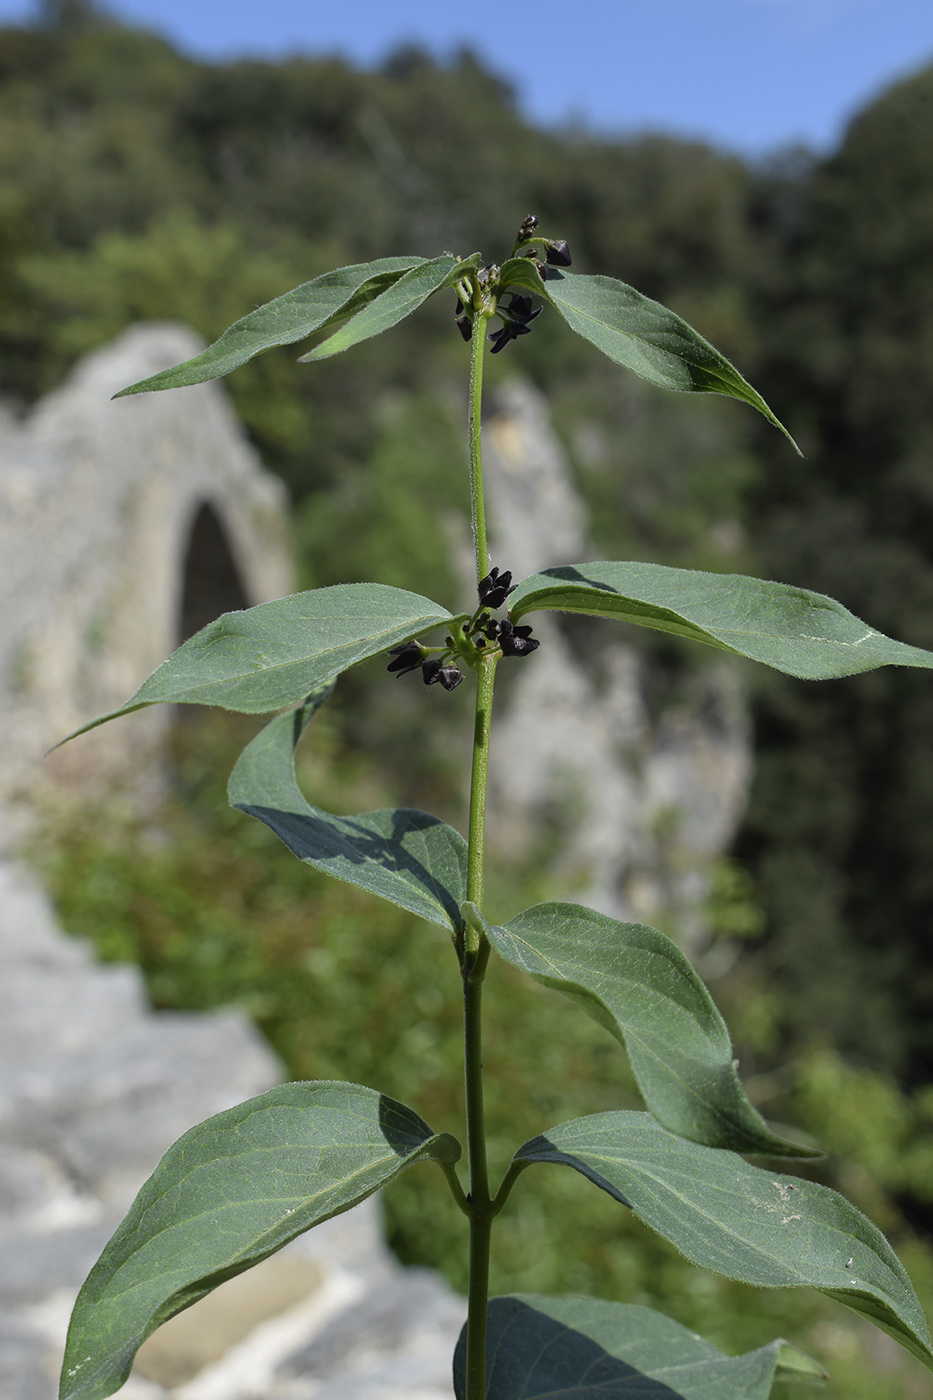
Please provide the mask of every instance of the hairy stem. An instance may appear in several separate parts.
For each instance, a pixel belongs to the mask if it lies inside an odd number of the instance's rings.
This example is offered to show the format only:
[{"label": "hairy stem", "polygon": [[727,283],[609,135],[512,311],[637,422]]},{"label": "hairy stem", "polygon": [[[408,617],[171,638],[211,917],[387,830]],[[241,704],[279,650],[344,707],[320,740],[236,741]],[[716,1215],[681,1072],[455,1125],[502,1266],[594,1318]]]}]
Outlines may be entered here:
[{"label": "hairy stem", "polygon": [[[467,1346],[466,1400],[483,1400],[485,1393],[485,1364],[490,1238],[494,1210],[489,1192],[482,1076],[482,985],[491,944],[482,933],[467,926],[462,965],[464,996],[464,1048],[470,1235]],[[468,899],[480,908],[483,894],[485,815],[491,710],[496,662],[491,658],[481,664],[477,686],[470,808],[468,860]]]},{"label": "hairy stem", "polygon": [[[490,1241],[493,1211],[489,1190],[482,1076],[482,985],[491,945],[482,933],[468,926],[464,935],[462,966],[464,998],[464,1060],[469,1194],[467,1200],[470,1231],[466,1378],[466,1400],[485,1400],[487,1311],[488,1305]],[[469,813],[467,899],[481,909],[484,879],[485,822],[491,714],[496,663],[491,657],[480,662],[477,684]],[[469,411],[470,464],[473,534],[478,582],[489,573],[481,453],[481,405],[483,360],[487,316],[477,312],[472,333]]]},{"label": "hairy stem", "polygon": [[[468,842],[467,898],[481,911],[484,891],[484,855],[486,808],[491,717],[496,662],[491,658],[482,663],[477,684],[472,763]],[[466,929],[466,949],[472,955],[476,955],[485,939],[473,929]]]},{"label": "hairy stem", "polygon": [[470,1234],[466,1377],[466,1400],[484,1400],[485,1389],[487,1312],[488,1305],[490,1241],[493,1211],[489,1190],[482,1078],[482,984],[490,947],[484,937],[476,956],[466,956],[463,972],[464,994],[464,1024],[467,1145],[470,1185],[468,1201]]},{"label": "hairy stem", "polygon": [[469,396],[469,428],[470,474],[472,513],[472,528],[478,581],[486,577],[490,571],[486,535],[481,446],[481,413],[482,387],[487,317],[483,312],[476,312],[472,329]]}]

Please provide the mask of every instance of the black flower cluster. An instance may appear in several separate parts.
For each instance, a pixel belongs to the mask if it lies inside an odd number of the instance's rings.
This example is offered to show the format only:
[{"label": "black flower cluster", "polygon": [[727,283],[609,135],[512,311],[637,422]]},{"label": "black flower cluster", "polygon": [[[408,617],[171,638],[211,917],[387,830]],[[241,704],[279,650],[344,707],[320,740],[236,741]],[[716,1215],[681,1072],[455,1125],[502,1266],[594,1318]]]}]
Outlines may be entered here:
[{"label": "black flower cluster", "polygon": [[463,681],[463,675],[456,666],[435,657],[425,657],[425,650],[418,642],[412,641],[389,650],[388,654],[396,658],[388,664],[387,670],[401,676],[420,667],[425,685],[439,683],[449,692]]},{"label": "black flower cluster", "polygon": [[528,626],[516,627],[509,619],[495,620],[486,609],[498,609],[515,589],[511,582],[512,574],[508,569],[502,573],[495,567],[478,585],[480,611],[473,624],[477,645],[483,647],[485,641],[497,642],[504,656],[522,656],[532,653],[541,643],[531,637],[532,628]]},{"label": "black flower cluster", "polygon": [[492,620],[483,627],[484,635],[491,640],[497,640],[504,656],[514,656],[518,657],[528,655],[539,647],[540,641],[531,636],[532,630],[531,626],[514,626],[510,620],[505,619],[501,621]]},{"label": "black flower cluster", "polygon": [[508,619],[493,619],[491,611],[500,608],[514,590],[511,571],[494,568],[478,585],[479,606],[473,616],[462,623],[457,636],[463,639],[456,644],[451,636],[446,637],[444,648],[429,648],[413,640],[393,648],[387,653],[392,658],[386,670],[401,676],[420,668],[425,685],[440,683],[448,691],[455,689],[464,679],[456,663],[456,652],[470,661],[492,644],[497,645],[503,657],[522,657],[538,649],[539,641],[531,636],[531,626],[516,626]]},{"label": "black flower cluster", "polygon": [[[472,291],[465,280],[461,284],[455,311],[455,322],[464,340],[470,342],[473,332],[473,298],[479,290],[484,297],[491,294],[495,297],[493,305],[503,324],[489,335],[493,354],[499,353],[512,341],[530,332],[531,324],[544,308],[534,307],[531,297],[524,293],[513,293],[507,305],[499,301],[499,295],[508,289],[508,282],[500,288],[499,268],[494,264],[488,264],[477,272]],[[547,280],[549,267],[563,268],[571,266],[572,259],[568,243],[563,239],[547,239],[537,233],[539,219],[532,213],[523,222],[517,233],[511,254],[527,260],[543,280]]]}]

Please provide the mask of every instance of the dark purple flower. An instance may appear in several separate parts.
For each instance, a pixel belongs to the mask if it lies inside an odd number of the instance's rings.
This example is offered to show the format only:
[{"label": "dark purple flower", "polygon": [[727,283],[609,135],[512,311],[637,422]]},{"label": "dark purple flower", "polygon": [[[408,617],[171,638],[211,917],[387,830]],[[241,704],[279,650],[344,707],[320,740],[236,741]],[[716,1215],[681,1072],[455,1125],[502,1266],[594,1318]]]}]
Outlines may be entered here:
[{"label": "dark purple flower", "polygon": [[508,305],[499,306],[497,314],[503,319],[503,325],[490,336],[493,346],[492,354],[498,353],[510,341],[518,337],[529,333],[531,323],[540,315],[543,308],[533,308],[531,297],[523,294],[513,294]]},{"label": "dark purple flower", "polygon": [[473,324],[472,320],[466,309],[458,298],[455,310],[455,322],[464,341],[470,342],[472,336]]},{"label": "dark purple flower", "polygon": [[531,637],[532,630],[531,626],[515,626],[507,619],[499,623],[499,634],[498,638],[503,656],[524,656],[529,654],[539,647],[540,641]]},{"label": "dark purple flower", "polygon": [[541,314],[543,308],[539,307],[534,309],[531,297],[524,294],[513,294],[510,299],[509,305],[505,310],[505,314],[509,319],[522,325],[527,325]]},{"label": "dark purple flower", "polygon": [[431,658],[423,663],[422,672],[424,683],[428,686],[439,682],[448,692],[454,689],[463,681],[463,676],[457,667],[449,663],[443,663],[437,658]]},{"label": "dark purple flower", "polygon": [[422,664],[423,654],[421,646],[416,642],[412,641],[389,650],[387,654],[396,658],[387,667],[388,672],[397,672],[399,677],[415,669]]},{"label": "dark purple flower", "polygon": [[540,645],[540,641],[531,637],[532,629],[529,625],[515,626],[508,618],[501,621],[492,621],[482,630],[490,641],[497,640],[504,656],[522,656],[530,654]]},{"label": "dark purple flower", "polygon": [[492,347],[491,354],[497,354],[508,344],[519,336],[529,333],[530,327],[509,323],[505,323],[489,336]]},{"label": "dark purple flower", "polygon": [[507,597],[514,591],[516,586],[511,584],[512,574],[508,569],[500,575],[498,568],[493,568],[489,574],[479,582],[478,593],[480,604],[495,610],[501,607]]}]

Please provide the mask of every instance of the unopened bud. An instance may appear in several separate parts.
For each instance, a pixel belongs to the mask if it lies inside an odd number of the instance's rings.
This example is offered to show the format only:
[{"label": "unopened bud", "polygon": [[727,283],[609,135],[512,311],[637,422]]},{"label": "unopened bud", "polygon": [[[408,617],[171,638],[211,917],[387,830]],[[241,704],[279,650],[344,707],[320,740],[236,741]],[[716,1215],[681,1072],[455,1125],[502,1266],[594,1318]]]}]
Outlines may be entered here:
[{"label": "unopened bud", "polygon": [[546,246],[546,261],[548,265],[559,267],[568,267],[573,263],[567,240],[549,240]]},{"label": "unopened bud", "polygon": [[538,225],[538,216],[534,214],[529,214],[519,228],[516,240],[519,244],[528,240],[533,234]]}]

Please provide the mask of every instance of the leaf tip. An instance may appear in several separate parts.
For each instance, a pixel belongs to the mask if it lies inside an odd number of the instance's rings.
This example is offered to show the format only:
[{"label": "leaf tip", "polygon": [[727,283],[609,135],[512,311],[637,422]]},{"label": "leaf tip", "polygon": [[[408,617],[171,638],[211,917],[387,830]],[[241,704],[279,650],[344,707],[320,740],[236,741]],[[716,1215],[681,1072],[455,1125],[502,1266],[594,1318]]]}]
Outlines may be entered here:
[{"label": "leaf tip", "polygon": [[778,1381],[793,1382],[809,1382],[813,1384],[822,1384],[830,1379],[830,1374],[820,1362],[785,1341],[781,1340],[778,1344],[780,1349],[778,1353],[774,1379]]}]

